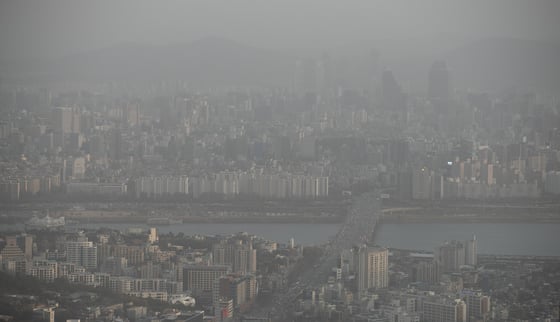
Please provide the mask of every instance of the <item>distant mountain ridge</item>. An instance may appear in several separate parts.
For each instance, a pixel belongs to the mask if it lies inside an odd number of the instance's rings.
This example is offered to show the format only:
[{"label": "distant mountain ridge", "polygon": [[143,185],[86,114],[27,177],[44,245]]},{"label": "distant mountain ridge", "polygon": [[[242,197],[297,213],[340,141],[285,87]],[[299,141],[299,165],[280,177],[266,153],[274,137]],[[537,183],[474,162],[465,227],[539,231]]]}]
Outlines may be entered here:
[{"label": "distant mountain ridge", "polygon": [[555,95],[560,94],[560,44],[550,43],[538,41],[506,38],[494,38],[475,41],[449,52],[444,57],[451,72],[455,88],[470,88],[478,90],[501,90],[511,88],[516,88],[540,91]]},{"label": "distant mountain ridge", "polygon": [[[109,81],[182,80],[195,87],[202,88],[228,88],[252,86],[269,87],[288,87],[293,80],[296,59],[301,57],[271,50],[257,48],[223,38],[209,37],[188,43],[160,46],[131,43],[124,43],[101,49],[84,52],[47,62],[30,62],[0,66],[4,74],[21,75],[43,81],[81,81],[90,82]],[[398,81],[419,92],[426,91],[429,65],[436,59],[445,59],[455,88],[493,91],[516,87],[522,89],[535,90],[557,95],[560,91],[560,45],[529,40],[497,38],[472,41],[453,50],[443,52],[420,50],[414,51],[418,41],[385,48],[377,48],[383,63],[396,72]],[[346,72],[345,77],[354,77],[351,73]],[[372,48],[363,49],[364,54]],[[381,42],[378,46],[386,46]]]},{"label": "distant mountain ridge", "polygon": [[290,61],[288,57],[272,52],[240,44],[233,41],[221,38],[204,38],[191,43],[162,46],[154,46],[131,43],[121,44],[107,48],[68,56],[51,66],[49,72],[63,78],[74,78],[92,80],[139,80],[178,79],[192,82],[199,85],[216,86],[230,86],[268,83],[271,86],[280,86],[279,81],[283,82],[287,81]]}]

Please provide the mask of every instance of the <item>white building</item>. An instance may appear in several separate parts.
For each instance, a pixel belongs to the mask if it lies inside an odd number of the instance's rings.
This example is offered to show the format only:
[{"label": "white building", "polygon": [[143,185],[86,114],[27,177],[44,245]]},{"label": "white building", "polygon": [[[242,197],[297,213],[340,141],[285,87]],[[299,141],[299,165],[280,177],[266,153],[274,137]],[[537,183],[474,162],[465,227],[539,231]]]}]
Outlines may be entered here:
[{"label": "white building", "polygon": [[423,321],[428,322],[466,322],[467,314],[467,310],[466,303],[460,299],[452,300],[437,298],[435,299],[427,300],[423,302]]},{"label": "white building", "polygon": [[364,245],[359,249],[357,256],[357,272],[358,292],[361,294],[366,293],[368,289],[375,288],[375,289],[388,287],[389,282],[388,269],[388,250],[383,248],[373,247],[368,247]]},{"label": "white building", "polygon": [[81,266],[87,269],[94,270],[97,268],[97,247],[91,241],[87,241],[87,236],[82,239],[77,241],[70,241],[66,242],[67,261]]}]

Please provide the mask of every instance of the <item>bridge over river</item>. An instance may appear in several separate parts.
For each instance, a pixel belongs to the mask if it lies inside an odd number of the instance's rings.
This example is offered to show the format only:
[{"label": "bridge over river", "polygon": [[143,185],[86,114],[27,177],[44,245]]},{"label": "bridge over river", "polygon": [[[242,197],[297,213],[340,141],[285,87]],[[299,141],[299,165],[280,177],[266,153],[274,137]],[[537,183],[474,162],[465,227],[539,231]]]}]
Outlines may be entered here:
[{"label": "bridge over river", "polygon": [[345,221],[334,238],[325,246],[325,253],[314,267],[310,267],[299,277],[297,282],[282,293],[278,294],[274,300],[275,305],[271,312],[274,320],[281,321],[290,321],[294,309],[293,305],[294,301],[302,294],[305,289],[310,289],[318,287],[325,282],[332,271],[332,268],[337,266],[340,255],[343,250],[374,240],[374,235],[381,212],[381,201],[378,193],[368,193],[354,198],[347,215]]}]

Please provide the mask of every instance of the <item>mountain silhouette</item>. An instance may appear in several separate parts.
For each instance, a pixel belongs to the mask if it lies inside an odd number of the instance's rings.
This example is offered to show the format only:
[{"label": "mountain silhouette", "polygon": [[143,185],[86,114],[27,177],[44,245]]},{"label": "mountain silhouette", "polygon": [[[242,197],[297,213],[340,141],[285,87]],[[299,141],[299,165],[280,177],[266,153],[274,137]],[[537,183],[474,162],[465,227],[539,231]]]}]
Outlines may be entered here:
[{"label": "mountain silhouette", "polygon": [[278,53],[248,46],[224,38],[208,37],[190,43],[161,46],[157,46],[134,43],[124,43],[97,50],[70,55],[45,65],[44,73],[57,80],[114,81],[181,80],[189,82],[196,86],[280,86],[285,86],[289,80],[293,67],[292,59]]},{"label": "mountain silhouette", "polygon": [[[293,79],[296,60],[301,57],[271,50],[257,48],[220,37],[207,37],[188,43],[158,46],[135,43],[123,43],[100,49],[69,55],[65,57],[48,61],[27,61],[15,63],[3,63],[0,69],[4,76],[43,82],[96,82],[115,81],[132,83],[139,81],[180,80],[195,88],[288,87]],[[459,89],[470,89],[478,91],[499,91],[517,88],[524,90],[533,90],[538,93],[555,94],[560,92],[560,45],[532,40],[505,38],[488,38],[469,42],[449,51],[448,46],[438,46],[425,43],[423,50],[421,41],[404,41],[378,42],[376,48],[382,60],[382,65],[393,70],[401,81],[407,83],[412,91],[426,92],[429,66],[436,58],[445,60],[450,71],[453,87]],[[353,84],[351,78],[359,78],[367,66],[360,66],[361,61],[349,59],[347,70],[342,70],[347,84]],[[307,53],[307,57],[319,58],[320,56]],[[338,55],[345,55],[340,48]]]},{"label": "mountain silhouette", "polygon": [[451,51],[444,56],[452,76],[455,88],[472,89],[486,91],[499,91],[516,88],[550,94],[558,93],[560,89],[560,44],[530,40],[506,38],[496,38],[475,41]]}]

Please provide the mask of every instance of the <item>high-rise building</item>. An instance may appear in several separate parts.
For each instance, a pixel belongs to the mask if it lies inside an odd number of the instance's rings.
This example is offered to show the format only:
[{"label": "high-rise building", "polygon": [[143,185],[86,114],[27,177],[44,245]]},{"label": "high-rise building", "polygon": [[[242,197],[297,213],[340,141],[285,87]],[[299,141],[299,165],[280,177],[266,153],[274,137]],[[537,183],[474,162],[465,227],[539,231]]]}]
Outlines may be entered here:
[{"label": "high-rise building", "polygon": [[42,260],[33,261],[32,265],[29,270],[28,274],[44,281],[51,282],[59,276],[57,276],[58,270],[58,264],[56,261]]},{"label": "high-rise building", "polygon": [[233,266],[233,271],[241,273],[252,273],[256,272],[256,250],[251,247],[244,247],[237,249],[235,254]]},{"label": "high-rise building", "polygon": [[237,241],[226,243],[220,243],[213,246],[213,263],[217,265],[229,265],[234,273],[252,273],[256,272],[256,250],[252,248],[252,244],[250,242],[247,244],[242,244],[240,240],[235,240]]},{"label": "high-rise building", "polygon": [[384,152],[383,155],[383,162],[386,164],[393,164],[397,168],[403,168],[406,164],[409,159],[409,143],[405,140],[389,140],[384,142],[383,143]]},{"label": "high-rise building", "polygon": [[[100,259],[101,264],[99,268],[100,272],[107,273],[113,275],[122,275],[124,271],[127,267],[127,262],[126,258],[120,257],[107,257],[102,260],[102,262]],[[144,278],[144,276],[142,276],[142,271],[141,274],[142,278]],[[102,247],[97,247],[100,248]],[[99,256],[98,259],[99,261]]]},{"label": "high-rise building", "polygon": [[51,126],[55,132],[64,134],[71,133],[80,133],[80,108],[62,107],[57,107],[51,110]]},{"label": "high-rise building", "polygon": [[153,227],[151,227],[149,232],[148,241],[150,243],[156,243],[158,241],[158,237],[157,228]]},{"label": "high-rise building", "polygon": [[223,322],[232,321],[234,312],[233,300],[231,299],[220,299],[214,306],[214,315],[217,322]]},{"label": "high-rise building", "polygon": [[435,283],[439,281],[440,275],[440,267],[436,261],[422,261],[415,264],[412,268],[412,279],[417,282]]},{"label": "high-rise building", "polygon": [[63,133],[63,134],[72,132],[72,121],[73,117],[72,109],[68,107],[55,107],[51,112],[51,123],[54,131],[59,133]]},{"label": "high-rise building", "polygon": [[15,236],[9,236],[11,237],[6,237],[6,244],[2,250],[0,252],[0,257],[3,261],[21,259],[25,259],[25,254],[24,252],[18,244],[17,241],[17,237]]},{"label": "high-rise building", "polygon": [[494,184],[494,174],[493,169],[494,171],[494,165],[492,164],[488,164],[484,163],[481,167],[480,174],[480,182],[484,184],[490,185]]},{"label": "high-rise building", "polygon": [[104,160],[107,156],[105,140],[105,136],[97,134],[98,135],[91,136],[89,139],[89,149],[90,155],[93,160]]},{"label": "high-rise building", "polygon": [[226,265],[212,265],[208,266],[190,265],[183,268],[183,284],[184,290],[190,290],[195,296],[207,294],[205,295],[211,295],[214,287],[214,281],[222,276],[227,275],[230,271],[230,267]]},{"label": "high-rise building", "polygon": [[213,297],[213,303],[216,304],[222,299],[232,299],[233,301],[234,308],[244,311],[252,302],[255,298],[257,294],[256,279],[253,275],[244,275],[231,274],[221,277],[214,282]]},{"label": "high-rise building", "polygon": [[465,264],[467,265],[476,266],[477,264],[477,242],[476,237],[474,234],[471,240],[469,240],[465,241]]},{"label": "high-rise building", "polygon": [[10,258],[5,258],[3,254],[2,255],[2,269],[11,274],[18,275],[23,275],[27,274],[30,265],[30,261],[26,260],[24,257]]},{"label": "high-rise building", "polygon": [[463,298],[466,303],[467,307],[467,322],[486,321],[490,312],[491,306],[490,297],[485,295],[480,292],[469,290],[463,290],[462,292]]},{"label": "high-rise building", "polygon": [[66,163],[68,167],[67,170],[67,175],[70,175],[72,178],[77,179],[83,179],[85,175],[86,167],[86,161],[84,157],[76,157]]},{"label": "high-rise building", "polygon": [[433,198],[434,194],[434,172],[424,167],[421,168],[414,169],[412,173],[412,198],[416,200],[429,200]]},{"label": "high-rise building", "polygon": [[109,135],[107,140],[106,141],[109,147],[108,152],[109,157],[113,160],[118,160],[122,159],[124,155],[123,152],[123,144],[122,133],[120,128],[116,128],[111,130],[108,134]]},{"label": "high-rise building", "polygon": [[0,255],[2,255],[0,258],[7,259],[24,258],[28,260],[31,260],[33,256],[33,236],[24,233],[19,235],[6,237],[6,243],[5,247],[1,250]]},{"label": "high-rise building", "polygon": [[404,116],[407,111],[406,100],[406,96],[403,92],[400,86],[396,80],[393,74],[390,70],[385,70],[382,75],[382,105],[383,109],[389,111],[397,113]]},{"label": "high-rise building", "polygon": [[[117,257],[121,257],[126,258],[129,265],[135,265],[144,262],[145,253],[143,247],[139,246],[125,245],[102,245],[104,251],[104,255]],[[105,249],[105,246],[108,246],[108,249]]]},{"label": "high-rise building", "polygon": [[447,112],[446,106],[449,102],[450,94],[450,86],[449,73],[447,69],[446,62],[439,60],[433,63],[430,69],[429,74],[428,93],[428,97],[432,102],[435,106],[437,112]]},{"label": "high-rise building", "polygon": [[412,171],[407,170],[407,171],[404,170],[397,173],[397,177],[398,197],[403,200],[411,200],[413,195],[412,192],[413,176]]},{"label": "high-rise building", "polygon": [[387,288],[389,283],[388,272],[388,250],[383,248],[375,247],[369,247],[363,244],[357,252],[357,274],[358,292],[361,294],[372,288],[378,289],[379,288]]},{"label": "high-rise building", "polygon": [[449,77],[449,73],[447,69],[446,62],[439,60],[433,63],[430,69],[429,75],[428,94],[430,99],[438,98],[448,100],[450,92]]},{"label": "high-rise building", "polygon": [[167,196],[172,196],[185,195],[189,194],[189,178],[186,176],[159,176],[155,177],[151,176],[152,177],[141,177],[135,180],[135,192],[137,198],[145,197],[156,198]]},{"label": "high-rise building", "polygon": [[446,242],[442,245],[436,248],[434,252],[434,257],[440,266],[441,271],[442,273],[449,272],[454,272],[459,270],[462,265],[465,265],[465,247],[461,242],[455,241]]},{"label": "high-rise building", "polygon": [[556,194],[556,195],[560,194],[560,171],[551,171],[546,173],[545,178],[545,185],[544,189],[546,193],[552,194]]},{"label": "high-rise building", "polygon": [[466,322],[467,312],[467,308],[465,302],[459,299],[453,300],[439,298],[431,300],[425,300],[422,305],[423,309],[423,321],[428,322]]},{"label": "high-rise building", "polygon": [[161,265],[157,264],[152,261],[147,261],[146,263],[140,266],[140,277],[146,279],[152,279],[161,278],[162,272]]},{"label": "high-rise building", "polygon": [[66,246],[67,260],[68,262],[80,265],[87,269],[91,270],[95,270],[97,267],[97,246],[94,245],[93,242],[87,240],[86,236],[80,236],[77,241],[70,241],[66,242]]},{"label": "high-rise building", "polygon": [[356,271],[355,266],[357,263],[356,259],[356,254],[355,254],[353,249],[345,249],[341,251],[340,258],[340,267],[345,274],[349,274],[350,272],[354,272]]}]

